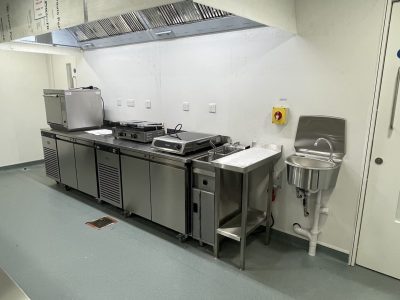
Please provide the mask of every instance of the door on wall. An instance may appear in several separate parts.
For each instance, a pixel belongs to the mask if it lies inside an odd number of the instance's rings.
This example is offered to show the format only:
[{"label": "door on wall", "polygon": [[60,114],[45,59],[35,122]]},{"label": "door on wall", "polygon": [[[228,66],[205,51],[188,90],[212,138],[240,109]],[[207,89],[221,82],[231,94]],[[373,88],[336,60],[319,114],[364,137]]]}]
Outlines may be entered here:
[{"label": "door on wall", "polygon": [[369,175],[367,185],[367,190],[356,261],[360,265],[400,279],[400,150],[400,92],[399,88],[400,78],[400,2],[393,4],[392,16],[390,21],[389,36],[386,52],[377,120],[375,131]]}]

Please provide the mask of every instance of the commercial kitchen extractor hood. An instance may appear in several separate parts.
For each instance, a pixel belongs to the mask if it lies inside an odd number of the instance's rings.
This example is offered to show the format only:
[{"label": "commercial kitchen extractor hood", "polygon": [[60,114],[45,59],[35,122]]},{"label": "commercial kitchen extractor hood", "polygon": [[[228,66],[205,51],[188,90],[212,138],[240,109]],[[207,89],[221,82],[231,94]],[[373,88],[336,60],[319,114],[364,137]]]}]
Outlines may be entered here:
[{"label": "commercial kitchen extractor hood", "polygon": [[[190,0],[188,0],[127,13],[121,15],[86,23],[52,33],[53,39],[53,44],[77,47],[87,50],[100,48],[155,41],[159,40],[184,37],[207,34],[228,31],[246,29],[265,26],[265,25],[240,17],[218,9],[194,2]],[[57,35],[64,35],[63,41],[68,41],[64,38],[67,32],[72,38],[73,42],[57,43]]]}]

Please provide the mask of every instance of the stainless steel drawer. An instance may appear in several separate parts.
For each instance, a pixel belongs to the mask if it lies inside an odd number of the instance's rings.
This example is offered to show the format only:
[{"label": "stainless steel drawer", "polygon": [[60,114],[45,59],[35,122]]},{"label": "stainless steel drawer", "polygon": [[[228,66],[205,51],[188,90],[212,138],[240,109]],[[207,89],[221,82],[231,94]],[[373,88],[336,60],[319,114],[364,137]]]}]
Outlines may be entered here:
[{"label": "stainless steel drawer", "polygon": [[196,172],[193,177],[193,183],[194,187],[199,189],[202,190],[210,192],[215,192],[215,178],[213,177],[208,176],[200,174],[196,174]]}]

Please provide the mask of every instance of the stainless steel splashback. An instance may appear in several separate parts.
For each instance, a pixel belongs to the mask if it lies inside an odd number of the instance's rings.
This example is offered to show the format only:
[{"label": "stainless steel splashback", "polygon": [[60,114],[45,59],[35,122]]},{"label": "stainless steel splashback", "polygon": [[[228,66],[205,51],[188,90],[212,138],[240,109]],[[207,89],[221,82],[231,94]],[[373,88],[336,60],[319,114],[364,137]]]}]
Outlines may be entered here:
[{"label": "stainless steel splashback", "polygon": [[319,138],[326,138],[333,144],[333,156],[336,158],[343,158],[346,152],[345,143],[346,145],[346,119],[326,116],[301,116],[299,120],[294,146],[297,153],[312,154],[326,156],[330,155],[330,149],[328,143],[319,143],[318,146],[314,146],[315,141]]}]

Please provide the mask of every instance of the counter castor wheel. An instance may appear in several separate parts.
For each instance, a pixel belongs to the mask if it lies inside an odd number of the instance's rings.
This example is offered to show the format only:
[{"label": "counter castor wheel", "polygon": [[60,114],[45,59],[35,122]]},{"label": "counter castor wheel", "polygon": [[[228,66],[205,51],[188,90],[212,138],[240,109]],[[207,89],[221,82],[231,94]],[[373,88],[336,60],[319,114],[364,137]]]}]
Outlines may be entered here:
[{"label": "counter castor wheel", "polygon": [[100,199],[96,199],[96,201],[98,204],[102,204],[104,202]]},{"label": "counter castor wheel", "polygon": [[61,182],[55,181],[58,186],[60,183]]},{"label": "counter castor wheel", "polygon": [[200,247],[204,247],[204,243],[201,241],[199,241],[199,245]]},{"label": "counter castor wheel", "polygon": [[132,212],[128,211],[124,211],[123,214],[124,217],[127,218],[131,217],[132,216]]},{"label": "counter castor wheel", "polygon": [[178,240],[182,243],[186,241],[188,237],[188,235],[184,234],[178,234],[177,236]]},{"label": "counter castor wheel", "polygon": [[71,189],[72,188],[66,185],[64,187],[66,191],[70,191]]}]

